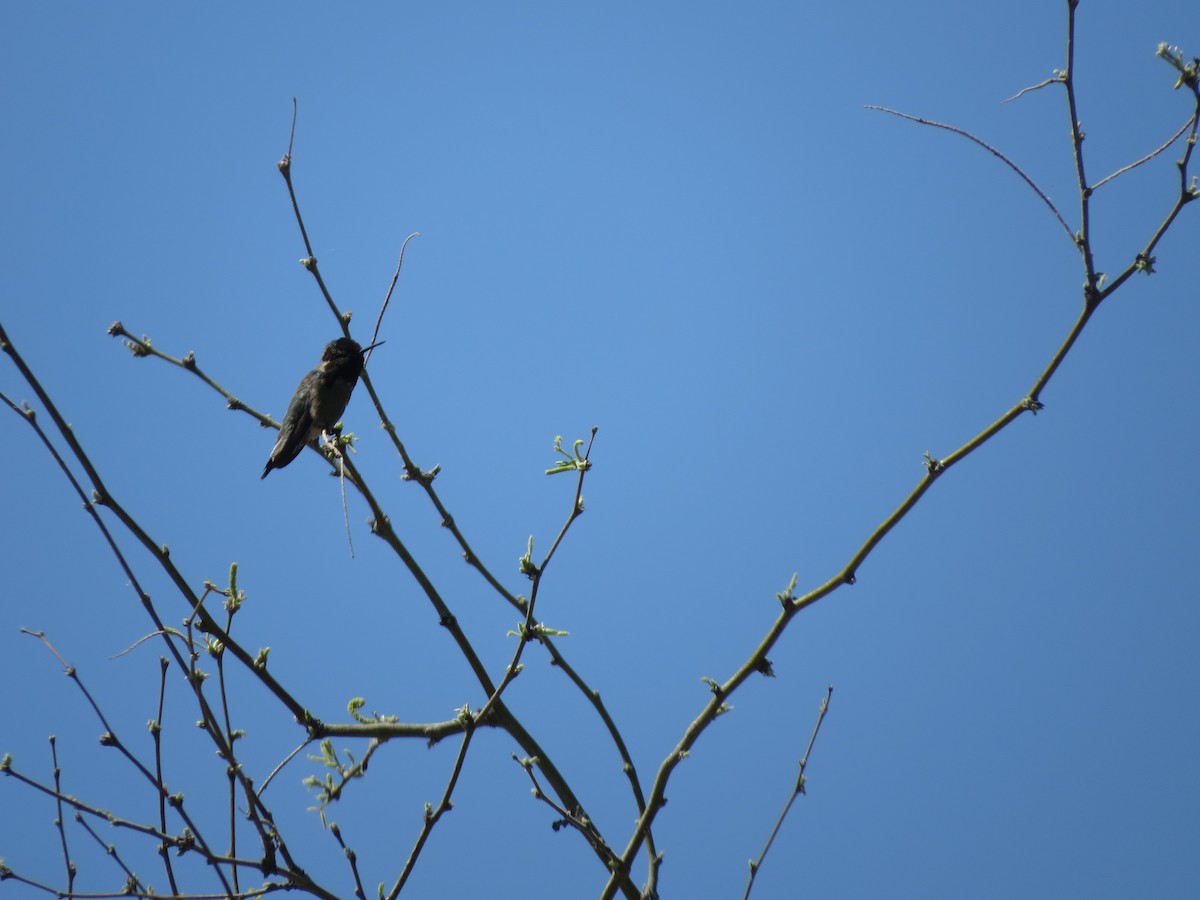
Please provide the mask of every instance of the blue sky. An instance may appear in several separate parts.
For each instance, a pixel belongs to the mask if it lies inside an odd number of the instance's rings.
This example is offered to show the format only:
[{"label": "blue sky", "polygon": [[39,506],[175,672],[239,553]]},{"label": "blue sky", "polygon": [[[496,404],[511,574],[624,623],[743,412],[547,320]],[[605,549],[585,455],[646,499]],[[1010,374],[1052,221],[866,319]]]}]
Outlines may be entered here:
[{"label": "blue sky", "polygon": [[[922,476],[922,452],[944,457],[1024,396],[1078,314],[1083,269],[1063,229],[1009,170],[965,140],[862,108],[879,104],[963,127],[1004,150],[1078,223],[1063,95],[1052,88],[1000,103],[1064,65],[1065,2],[850,4],[514,4],[192,7],[155,4],[8,4],[0,14],[0,163],[0,319],[120,498],[197,586],[238,562],[249,601],[234,630],[247,647],[271,646],[271,670],[323,719],[342,721],[351,696],[406,721],[439,721],[484,698],[418,588],[366,526],[362,500],[349,498],[357,558],[348,558],[338,489],[312,454],[259,482],[274,438],[183,372],[131,356],[103,332],[116,318],[172,355],[187,353],[245,402],[276,415],[337,328],[312,281],[277,163],[298,97],[294,176],[324,277],[360,339],[368,337],[404,236],[416,230],[370,372],[403,438],[482,557],[514,592],[528,535],[544,552],[570,508],[572,484],[544,476],[556,433],[570,440],[600,426],[580,518],[543,583],[538,617],[571,633],[560,646],[612,709],[645,784],[709,697],[700,677],[727,678],[762,639],[793,571],[803,592],[831,577]],[[778,678],[751,680],[676,772],[656,826],[664,897],[736,896],[791,784],[827,683],[836,687],[802,797],[759,877],[753,897],[1175,897],[1196,889],[1199,595],[1188,573],[1197,535],[1196,209],[1189,208],[1158,248],[1158,274],[1134,279],[1104,305],[1044,395],[1045,412],[1023,418],[942,480],[845,587],[799,616],[771,655]],[[7,413],[0,672],[6,696],[0,744],[22,770],[48,777],[47,734],[57,734],[65,791],[147,818],[153,799],[95,739],[102,730],[47,652],[18,627],[44,629],[144,756],[158,694],[155,645],[111,661],[150,627],[96,531],[28,429]],[[451,813],[438,825],[406,895],[560,897],[598,895],[605,873],[577,835],[552,832],[502,733],[475,742]],[[1154,48],[1163,40],[1200,54],[1200,16],[1183,2],[1080,4],[1076,74],[1092,182],[1158,146],[1191,111]],[[356,461],[496,674],[508,661],[516,618],[465,565],[422,493],[405,481],[361,388],[344,419],[361,438]],[[635,812],[616,754],[591,709],[534,646],[507,700],[563,768],[611,843],[623,847]],[[333,811],[369,885],[392,881],[448,775],[456,745],[396,741],[377,753],[368,777]],[[1176,149],[1096,192],[1093,223],[1098,269],[1119,272],[1151,235],[1177,191]],[[0,855],[17,871],[59,884],[63,872],[51,804],[11,781],[0,782]],[[349,871],[299,782],[317,767],[298,759],[271,788],[278,815],[312,875],[349,897]],[[189,747],[195,714],[177,689],[165,717],[176,787],[204,814],[220,818],[221,770],[208,747]],[[245,762],[260,781],[301,736],[258,687],[243,684],[234,706]],[[118,889],[123,879],[76,827],[67,830],[89,890]],[[155,598],[174,620],[187,612],[146,556],[125,543]],[[142,877],[166,890],[149,848],[123,840]],[[34,399],[5,360],[0,391]]]}]

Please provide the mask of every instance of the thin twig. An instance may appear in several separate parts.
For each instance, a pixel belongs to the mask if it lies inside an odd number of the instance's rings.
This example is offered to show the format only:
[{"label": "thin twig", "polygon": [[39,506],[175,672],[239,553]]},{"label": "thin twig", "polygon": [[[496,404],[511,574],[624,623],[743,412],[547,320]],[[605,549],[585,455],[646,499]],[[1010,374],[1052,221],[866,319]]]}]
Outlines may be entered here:
[{"label": "thin twig", "polygon": [[[154,745],[155,761],[155,774],[160,784],[165,784],[162,761],[162,728],[165,700],[166,678],[170,663],[165,657],[160,657],[160,677],[159,698],[156,717],[150,728]],[[168,845],[164,842],[159,842],[159,854],[164,864],[172,894],[179,894]],[[158,797],[159,827],[163,834],[167,832],[166,812],[167,808],[167,799],[164,793],[159,792]]]},{"label": "thin twig", "polygon": [[120,321],[114,321],[107,330],[107,334],[114,337],[120,337],[127,348],[136,358],[155,357],[190,372],[225,398],[228,409],[245,412],[254,418],[265,427],[279,428],[280,424],[267,414],[258,411],[246,405],[202,370],[196,362],[195,354],[191,352],[181,358],[177,358],[158,350],[148,336],[137,337],[128,331]]},{"label": "thin twig", "polygon": [[350,866],[355,885],[355,896],[361,900],[365,900],[365,892],[357,866],[357,853],[352,849],[347,847],[342,837],[340,828],[337,823],[330,823],[330,831],[341,848]]},{"label": "thin twig", "polygon": [[[395,271],[384,300],[381,306],[369,344],[374,344],[381,328],[382,320],[390,302],[391,297],[396,286],[403,264],[405,250],[409,241],[415,237],[420,236],[420,232],[412,232],[403,241]],[[364,365],[369,361],[372,349],[367,355]]]},{"label": "thin twig", "polygon": [[103,841],[88,820],[84,818],[82,814],[77,812],[74,819],[94,841],[112,859],[125,875],[125,884],[130,894],[134,894],[143,887],[137,876],[122,859],[116,845],[107,843]]},{"label": "thin twig", "polygon": [[290,131],[288,148],[286,158],[290,163],[294,144],[294,139],[298,115],[298,108],[297,99],[294,95],[293,100],[293,114]]},{"label": "thin twig", "polygon": [[1094,264],[1094,256],[1090,238],[1090,199],[1091,193],[1085,173],[1083,146],[1085,137],[1078,114],[1074,84],[1075,20],[1077,0],[1067,0],[1068,17],[1066,51],[1066,66],[1064,72],[1064,82],[1068,104],[1070,129],[1080,205],[1080,225],[1078,234],[1074,239],[1083,261],[1085,270],[1085,304],[1094,305],[1098,286],[1098,279]]},{"label": "thin twig", "polygon": [[525,770],[533,786],[532,790],[535,798],[545,803],[560,816],[556,827],[567,825],[579,831],[605,860],[610,867],[616,865],[619,861],[616,855],[603,839],[591,821],[581,810],[569,810],[556,803],[545,793],[537,779],[534,769],[534,760],[519,758],[516,754],[512,754],[512,759]]},{"label": "thin twig", "polygon": [[1149,161],[1166,150],[1191,127],[1195,124],[1196,117],[1194,113],[1174,135],[1158,148],[1140,159],[1116,171],[1102,179],[1092,186],[1093,192],[1104,184],[1129,171]]},{"label": "thin twig", "polygon": [[751,860],[749,864],[749,875],[743,899],[748,899],[757,874],[797,796],[806,792],[805,770],[818,734],[828,709],[833,687],[829,684],[826,694],[821,703],[817,719],[807,747],[799,764],[799,769],[795,786],[780,814],[757,860]]},{"label": "thin twig", "polygon": [[[227,855],[232,859],[237,859],[237,834],[236,827],[237,805],[237,780],[235,772],[238,767],[237,759],[232,757],[225,759],[228,791],[228,813],[229,847]],[[236,738],[232,725],[229,709],[226,673],[224,666],[224,654],[217,644],[215,656],[218,676],[217,680],[225,742],[232,752]],[[236,572],[236,563],[231,571],[231,583],[225,605],[227,612],[225,629],[227,633],[231,632],[233,617],[237,610],[236,584],[232,580]],[[239,870],[235,862],[230,868],[231,877],[235,892],[240,890]]]},{"label": "thin twig", "polygon": [[168,629],[164,632],[155,631],[142,636],[136,640],[128,647],[110,656],[109,660],[116,660],[132,652],[143,643],[165,634],[183,638],[180,634],[173,629]]},{"label": "thin twig", "polygon": [[[55,824],[59,833],[64,865],[66,871],[67,893],[72,894],[76,871],[76,866],[70,857],[64,823],[63,812],[63,801],[57,797],[55,799],[57,812]],[[56,793],[61,793],[61,771],[57,757],[56,736],[50,735],[49,740],[52,756],[54,788]]]},{"label": "thin twig", "polygon": [[1001,101],[1006,104],[1014,101],[1026,94],[1043,88],[1056,83],[1061,83],[1063,79],[1061,75],[1057,73],[1055,75],[1037,84],[1022,89],[1016,94]]},{"label": "thin twig", "polygon": [[422,828],[401,872],[387,895],[387,900],[395,900],[398,896],[406,883],[435,826],[445,813],[452,809],[451,799],[460,777],[475,730],[471,723],[475,717],[465,708],[462,715],[468,724],[455,759],[448,782],[445,788],[441,799],[436,807],[426,805]]},{"label": "thin twig", "polygon": [[529,599],[526,605],[525,619],[518,635],[518,645],[500,683],[479,712],[478,717],[485,720],[506,688],[520,672],[520,661],[527,643],[537,636],[533,626],[534,612],[543,575],[571,525],[583,513],[582,492],[585,477],[590,468],[590,454],[598,429],[593,426],[583,459],[584,463],[578,470],[578,478],[571,511],[540,565],[535,568],[531,576],[533,581]]},{"label": "thin twig", "polygon": [[96,818],[104,819],[113,827],[128,830],[164,841],[173,847],[179,847],[181,839],[153,827],[117,816],[106,810],[89,804],[73,796],[51,788],[24,774],[9,763],[0,765],[0,770],[6,775],[45,795],[59,800],[75,810]]},{"label": "thin twig", "polygon": [[267,787],[280,771],[293,759],[301,752],[312,743],[315,738],[311,737],[301,743],[276,766],[264,781],[257,791],[259,798],[264,793]]},{"label": "thin twig", "polygon": [[[637,769],[622,735],[602,699],[599,691],[591,688],[560,652],[550,636],[544,635],[539,639],[550,655],[551,664],[558,667],[579,690],[599,715],[616,747],[622,763],[621,767],[629,782],[639,816],[645,812],[646,804],[644,792]],[[647,854],[652,861],[659,859],[652,829],[648,829],[646,837]],[[652,865],[648,886],[656,882],[657,867]]]},{"label": "thin twig", "polygon": [[295,130],[298,113],[296,97],[293,97],[293,116],[288,151],[276,165],[285,180],[295,216],[306,250],[306,257],[300,260],[301,264],[312,273],[324,298],[335,317],[341,325],[345,336],[349,337],[348,323],[349,316],[340,312],[320,273],[317,262],[298,203],[291,174]]},{"label": "thin twig", "polygon": [[1024,180],[1056,217],[1073,243],[1075,242],[1074,234],[1064,218],[1052,201],[1022,169],[1000,151],[974,135],[958,127],[911,115],[886,107],[875,105],[868,105],[864,108],[885,112],[916,123],[946,130],[964,137],[987,150],[1003,162]]}]

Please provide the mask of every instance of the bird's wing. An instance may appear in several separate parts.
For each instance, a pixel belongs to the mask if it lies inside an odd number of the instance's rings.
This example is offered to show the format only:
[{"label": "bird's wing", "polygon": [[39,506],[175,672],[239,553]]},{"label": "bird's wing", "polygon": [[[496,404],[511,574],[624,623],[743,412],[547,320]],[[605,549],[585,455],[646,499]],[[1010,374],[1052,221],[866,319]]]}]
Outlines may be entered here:
[{"label": "bird's wing", "polygon": [[313,422],[309,397],[309,390],[299,389],[293,397],[284,419],[284,423],[294,423],[294,427],[281,429],[280,436],[271,453],[271,459],[274,468],[283,468],[296,458],[306,445]]}]

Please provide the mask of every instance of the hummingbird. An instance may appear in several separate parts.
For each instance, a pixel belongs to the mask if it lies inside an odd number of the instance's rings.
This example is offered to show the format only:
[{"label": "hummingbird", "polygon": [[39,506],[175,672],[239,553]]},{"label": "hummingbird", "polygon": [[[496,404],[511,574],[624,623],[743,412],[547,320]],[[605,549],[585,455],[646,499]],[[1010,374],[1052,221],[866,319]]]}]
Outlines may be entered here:
[{"label": "hummingbird", "polygon": [[259,479],[264,479],[272,469],[285,467],[295,459],[305,446],[318,439],[323,432],[332,431],[344,412],[363,369],[365,352],[385,342],[377,342],[364,349],[349,337],[340,337],[325,346],[320,363],[301,380],[285,412],[278,439]]}]

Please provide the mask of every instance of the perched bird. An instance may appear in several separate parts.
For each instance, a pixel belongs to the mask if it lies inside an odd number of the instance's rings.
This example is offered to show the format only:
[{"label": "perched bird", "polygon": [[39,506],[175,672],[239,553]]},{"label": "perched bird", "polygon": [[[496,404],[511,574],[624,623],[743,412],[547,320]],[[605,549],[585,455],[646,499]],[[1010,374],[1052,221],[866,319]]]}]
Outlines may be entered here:
[{"label": "perched bird", "polygon": [[364,367],[364,354],[382,341],[363,349],[351,338],[341,337],[325,346],[320,363],[301,380],[284,416],[278,440],[272,450],[261,477],[265,478],[272,469],[285,467],[295,459],[306,445],[318,439],[323,432],[331,431],[342,416]]}]

